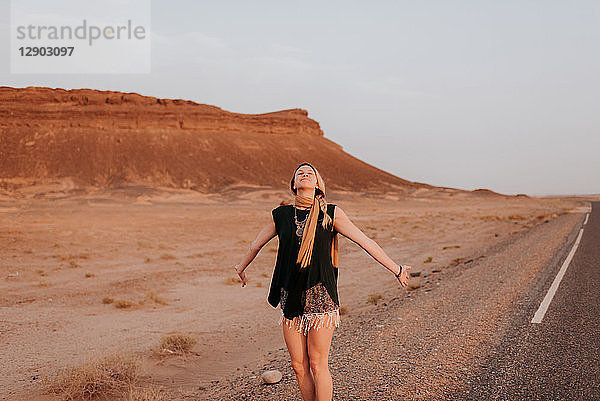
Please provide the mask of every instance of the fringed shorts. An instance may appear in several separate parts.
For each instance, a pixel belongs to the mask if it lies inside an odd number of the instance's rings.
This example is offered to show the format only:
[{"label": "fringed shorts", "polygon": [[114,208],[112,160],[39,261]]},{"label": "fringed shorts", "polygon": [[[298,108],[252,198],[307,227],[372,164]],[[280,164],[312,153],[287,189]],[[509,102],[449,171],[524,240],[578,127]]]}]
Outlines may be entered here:
[{"label": "fringed shorts", "polygon": [[295,317],[291,320],[285,317],[283,311],[287,297],[287,293],[282,287],[280,304],[281,308],[281,315],[279,321],[279,326],[283,322],[289,327],[295,326],[296,330],[302,334],[307,335],[309,330],[313,328],[317,330],[322,327],[339,327],[340,321],[339,307],[331,298],[325,286],[321,282],[306,291],[306,300],[303,315]]}]

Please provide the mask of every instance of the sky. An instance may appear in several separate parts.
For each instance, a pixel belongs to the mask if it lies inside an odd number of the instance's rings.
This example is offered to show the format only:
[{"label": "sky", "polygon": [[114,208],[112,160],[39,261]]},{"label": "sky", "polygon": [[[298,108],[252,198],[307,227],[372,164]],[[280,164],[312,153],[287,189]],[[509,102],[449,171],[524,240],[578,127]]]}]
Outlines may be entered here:
[{"label": "sky", "polygon": [[302,1],[151,1],[151,73],[135,74],[11,74],[9,66],[10,6],[8,0],[0,0],[0,53],[8,57],[0,57],[0,85],[14,87],[41,86],[70,89],[81,88],[135,92],[149,96],[186,99],[241,113],[262,113],[292,108],[304,108],[321,126],[325,135],[355,157],[407,180],[468,190],[486,188],[505,194],[525,193],[531,195],[600,193],[600,3],[596,1],[511,0],[503,1]]}]

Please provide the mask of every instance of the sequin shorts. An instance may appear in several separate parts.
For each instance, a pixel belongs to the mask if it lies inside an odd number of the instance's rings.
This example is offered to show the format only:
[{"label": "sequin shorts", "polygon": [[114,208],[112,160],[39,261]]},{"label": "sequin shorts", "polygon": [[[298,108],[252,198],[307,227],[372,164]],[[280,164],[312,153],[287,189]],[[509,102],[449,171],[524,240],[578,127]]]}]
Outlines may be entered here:
[{"label": "sequin shorts", "polygon": [[285,317],[283,311],[288,293],[282,287],[280,300],[281,314],[279,321],[280,326],[283,322],[289,327],[294,326],[298,332],[306,335],[310,329],[318,329],[322,327],[339,327],[340,320],[339,307],[331,298],[325,286],[321,282],[306,291],[306,300],[303,315],[295,317],[291,320]]}]

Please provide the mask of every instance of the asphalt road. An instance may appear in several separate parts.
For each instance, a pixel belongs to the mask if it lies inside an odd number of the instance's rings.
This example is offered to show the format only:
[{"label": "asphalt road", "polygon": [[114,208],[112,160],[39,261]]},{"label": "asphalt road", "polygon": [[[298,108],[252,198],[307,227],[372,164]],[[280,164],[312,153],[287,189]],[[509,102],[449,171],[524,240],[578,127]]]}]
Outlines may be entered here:
[{"label": "asphalt road", "polygon": [[448,395],[448,399],[473,400],[600,400],[600,202],[592,202],[592,210],[583,229],[583,235],[569,265],[541,322],[532,324],[532,319],[560,269],[546,277],[537,294],[530,294],[522,303],[523,307],[515,313],[515,322],[496,350],[479,371],[473,373],[471,378],[460,391]]}]

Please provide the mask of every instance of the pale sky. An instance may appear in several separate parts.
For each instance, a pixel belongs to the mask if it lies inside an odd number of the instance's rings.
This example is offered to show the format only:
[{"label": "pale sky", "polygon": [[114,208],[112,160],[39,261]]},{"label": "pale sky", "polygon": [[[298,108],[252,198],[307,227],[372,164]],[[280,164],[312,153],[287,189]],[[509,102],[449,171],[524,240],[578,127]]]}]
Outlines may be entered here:
[{"label": "pale sky", "polygon": [[0,53],[0,85],[16,87],[37,86],[115,90],[165,98],[181,98],[214,105],[233,112],[260,113],[299,107],[320,123],[326,137],[342,145],[345,151],[375,166],[408,180],[468,190],[486,188],[506,194],[526,193],[531,195],[600,193],[600,2],[590,1],[341,1],[153,1],[151,19],[152,54],[150,74],[9,74],[9,2],[2,0],[0,7]]}]

